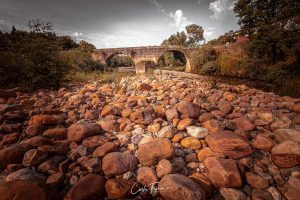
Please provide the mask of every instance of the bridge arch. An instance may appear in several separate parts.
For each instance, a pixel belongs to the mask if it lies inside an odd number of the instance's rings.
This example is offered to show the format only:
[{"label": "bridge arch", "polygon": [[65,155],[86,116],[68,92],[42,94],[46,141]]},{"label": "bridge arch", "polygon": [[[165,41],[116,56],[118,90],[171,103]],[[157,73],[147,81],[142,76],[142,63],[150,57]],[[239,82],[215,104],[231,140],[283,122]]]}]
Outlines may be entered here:
[{"label": "bridge arch", "polygon": [[108,58],[105,59],[105,63],[108,68],[112,63],[111,62],[111,60],[117,56],[120,58],[123,56],[124,58],[129,59],[131,60],[132,64],[133,67],[135,64],[134,60],[131,55],[129,55],[125,53],[120,52],[116,52],[114,53],[113,53],[106,57]]},{"label": "bridge arch", "polygon": [[186,52],[176,49],[168,49],[170,50],[163,51],[160,55],[158,59],[158,65],[159,63],[167,53],[173,53],[173,56],[177,56],[177,60],[178,58],[182,63],[185,68],[189,67],[190,65],[190,60],[186,53]]}]

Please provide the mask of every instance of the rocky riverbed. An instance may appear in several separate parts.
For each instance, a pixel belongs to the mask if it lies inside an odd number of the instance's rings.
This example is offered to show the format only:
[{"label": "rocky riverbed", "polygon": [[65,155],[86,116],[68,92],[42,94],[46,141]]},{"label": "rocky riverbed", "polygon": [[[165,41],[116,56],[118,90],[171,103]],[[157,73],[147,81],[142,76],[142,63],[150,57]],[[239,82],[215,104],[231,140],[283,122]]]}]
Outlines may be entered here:
[{"label": "rocky riverbed", "polygon": [[151,199],[190,200],[213,199],[238,200],[254,199],[265,200],[279,199],[298,200],[300,192],[300,99],[279,96],[242,85],[213,84],[210,80],[200,76],[184,77],[158,73],[156,76],[136,76],[123,78],[119,84],[100,84],[96,83],[53,91],[43,90],[30,94],[14,92],[6,92],[0,100],[0,200],[33,200],[54,199],[77,200],[118,199]]}]

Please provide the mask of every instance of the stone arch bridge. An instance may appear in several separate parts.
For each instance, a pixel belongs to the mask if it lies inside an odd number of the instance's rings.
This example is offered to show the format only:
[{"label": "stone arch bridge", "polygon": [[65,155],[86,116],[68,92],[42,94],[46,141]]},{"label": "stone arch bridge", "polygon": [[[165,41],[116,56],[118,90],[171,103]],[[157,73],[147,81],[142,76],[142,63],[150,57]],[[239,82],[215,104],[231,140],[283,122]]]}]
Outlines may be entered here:
[{"label": "stone arch bridge", "polygon": [[157,65],[161,56],[168,52],[178,52],[182,53],[185,57],[187,62],[186,63],[186,72],[194,72],[198,70],[192,58],[191,54],[199,48],[192,48],[173,46],[146,46],[144,47],[134,47],[116,48],[98,49],[93,51],[92,56],[93,60],[98,61],[102,63],[108,64],[109,59],[116,55],[124,55],[128,56],[132,58],[135,64],[137,74],[146,72],[147,62],[151,62]]}]

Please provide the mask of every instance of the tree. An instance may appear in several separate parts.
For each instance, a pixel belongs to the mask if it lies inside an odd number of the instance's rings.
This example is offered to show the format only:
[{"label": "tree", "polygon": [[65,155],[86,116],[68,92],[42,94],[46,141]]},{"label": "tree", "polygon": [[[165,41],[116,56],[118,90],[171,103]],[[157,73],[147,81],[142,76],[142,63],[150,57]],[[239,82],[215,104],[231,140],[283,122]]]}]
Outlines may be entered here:
[{"label": "tree", "polygon": [[263,1],[251,0],[239,0],[235,5],[234,10],[238,17],[242,32],[250,35],[249,55],[255,58],[261,59],[265,58],[272,63],[292,57],[299,59],[300,45],[299,46],[300,38],[300,2],[293,0],[267,0]]},{"label": "tree", "polygon": [[45,22],[40,20],[42,19],[37,19],[35,20],[29,20],[28,25],[30,29],[31,32],[37,33],[41,33],[45,34],[54,33],[54,31],[53,24],[50,22]]},{"label": "tree", "polygon": [[176,32],[178,33],[172,35],[167,39],[163,41],[162,45],[167,45],[182,46],[186,46],[187,35],[186,35],[184,31],[180,32]]},{"label": "tree", "polygon": [[192,24],[186,27],[186,28],[188,40],[187,42],[187,46],[196,46],[200,41],[204,40],[204,35],[203,37],[204,31],[204,30],[201,26],[194,24]]}]

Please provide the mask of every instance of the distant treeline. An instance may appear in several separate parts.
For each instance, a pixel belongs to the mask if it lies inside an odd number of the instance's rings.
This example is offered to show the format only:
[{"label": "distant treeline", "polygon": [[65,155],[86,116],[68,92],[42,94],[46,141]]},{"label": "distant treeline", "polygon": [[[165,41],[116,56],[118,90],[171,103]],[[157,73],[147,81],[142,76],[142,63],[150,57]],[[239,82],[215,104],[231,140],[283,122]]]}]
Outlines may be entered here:
[{"label": "distant treeline", "polygon": [[10,33],[4,33],[0,32],[0,83],[1,87],[15,87],[20,86],[27,89],[50,88],[57,88],[62,82],[66,80],[69,75],[78,71],[86,71],[101,70],[103,69],[103,65],[92,60],[90,51],[96,47],[84,41],[77,43],[69,36],[57,36],[53,30],[53,25],[50,23],[46,23],[39,20],[33,20],[28,23],[30,31],[21,31],[13,27]]}]

